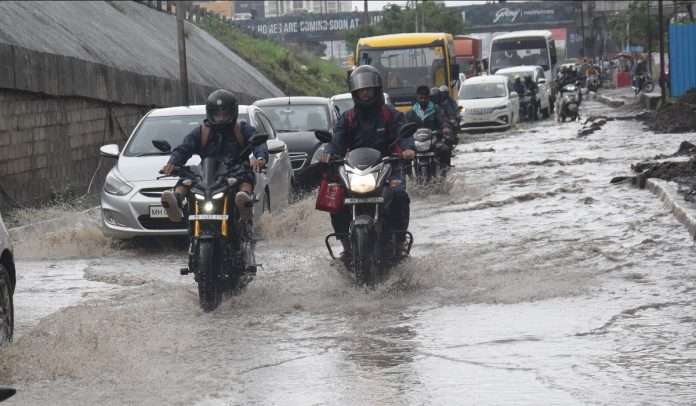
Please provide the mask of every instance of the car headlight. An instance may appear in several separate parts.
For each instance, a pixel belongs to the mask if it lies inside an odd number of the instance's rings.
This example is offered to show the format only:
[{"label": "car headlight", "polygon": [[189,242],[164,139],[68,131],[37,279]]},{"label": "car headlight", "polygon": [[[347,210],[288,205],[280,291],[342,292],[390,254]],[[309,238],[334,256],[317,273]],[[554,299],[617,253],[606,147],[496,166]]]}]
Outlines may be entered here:
[{"label": "car headlight", "polygon": [[197,193],[195,194],[194,195],[196,199],[196,200],[200,200],[201,201],[205,200],[205,196]]},{"label": "car headlight", "polygon": [[105,180],[104,186],[104,190],[108,193],[113,195],[122,196],[128,194],[133,188],[132,186],[118,176],[115,171],[110,171]]},{"label": "car headlight", "polygon": [[349,178],[350,190],[356,193],[363,194],[371,192],[375,190],[376,186],[376,178],[374,174],[361,175],[355,174],[349,174]]},{"label": "car headlight", "polygon": [[500,105],[492,108],[494,110],[501,110],[507,108],[507,106],[505,103],[504,105]]},{"label": "car headlight", "polygon": [[223,197],[224,196],[224,192],[221,192],[214,194],[212,197],[213,200],[217,200]]},{"label": "car headlight", "polygon": [[321,157],[325,152],[326,146],[329,144],[322,144],[321,146],[316,149],[310,161],[310,165],[314,165],[319,163]]}]

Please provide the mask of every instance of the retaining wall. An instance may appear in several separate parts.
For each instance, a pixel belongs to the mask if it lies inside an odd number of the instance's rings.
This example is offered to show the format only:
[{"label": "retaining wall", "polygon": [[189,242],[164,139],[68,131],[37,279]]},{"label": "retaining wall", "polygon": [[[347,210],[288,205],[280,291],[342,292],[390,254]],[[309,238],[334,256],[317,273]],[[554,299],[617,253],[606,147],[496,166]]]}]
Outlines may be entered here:
[{"label": "retaining wall", "polygon": [[[85,192],[99,161],[98,147],[103,144],[116,143],[122,146],[141,116],[153,107],[173,106],[181,104],[177,54],[175,17],[134,2],[117,2],[1,1],[0,6],[0,208],[37,203],[67,190]],[[260,98],[283,96],[282,92],[254,68],[202,30],[187,22],[186,27],[191,104],[201,104],[210,91],[223,87],[236,94],[242,103],[249,104]],[[98,190],[111,162],[103,162],[104,166],[95,178],[94,188]]]}]

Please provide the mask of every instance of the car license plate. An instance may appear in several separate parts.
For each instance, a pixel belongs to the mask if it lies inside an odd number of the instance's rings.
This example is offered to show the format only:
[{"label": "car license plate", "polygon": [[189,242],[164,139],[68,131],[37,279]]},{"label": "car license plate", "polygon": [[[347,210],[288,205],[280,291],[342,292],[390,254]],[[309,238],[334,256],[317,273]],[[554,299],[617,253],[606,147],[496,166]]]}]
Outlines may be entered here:
[{"label": "car license plate", "polygon": [[149,206],[149,212],[150,218],[167,218],[168,216],[167,212],[165,208],[161,206]]},{"label": "car license plate", "polygon": [[228,215],[208,214],[200,214],[198,215],[192,215],[188,216],[189,220],[212,220],[223,221],[228,219]]},{"label": "car license plate", "polygon": [[346,198],[344,202],[346,203],[344,204],[371,204],[384,203],[384,198],[382,197],[370,197],[368,198]]}]

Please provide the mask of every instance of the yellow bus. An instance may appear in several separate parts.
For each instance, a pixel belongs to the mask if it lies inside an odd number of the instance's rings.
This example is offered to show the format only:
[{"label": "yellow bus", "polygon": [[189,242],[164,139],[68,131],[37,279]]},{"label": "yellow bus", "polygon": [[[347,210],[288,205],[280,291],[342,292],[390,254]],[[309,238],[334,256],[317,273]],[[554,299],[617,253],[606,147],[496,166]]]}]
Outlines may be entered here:
[{"label": "yellow bus", "polygon": [[381,72],[384,86],[384,91],[389,94],[391,101],[398,110],[404,112],[409,111],[415,100],[416,87],[424,84],[430,88],[445,85],[450,89],[450,94],[456,98],[457,91],[458,67],[454,62],[453,39],[452,34],[440,33],[405,33],[361,38],[358,42],[354,58],[354,65],[372,65]]}]

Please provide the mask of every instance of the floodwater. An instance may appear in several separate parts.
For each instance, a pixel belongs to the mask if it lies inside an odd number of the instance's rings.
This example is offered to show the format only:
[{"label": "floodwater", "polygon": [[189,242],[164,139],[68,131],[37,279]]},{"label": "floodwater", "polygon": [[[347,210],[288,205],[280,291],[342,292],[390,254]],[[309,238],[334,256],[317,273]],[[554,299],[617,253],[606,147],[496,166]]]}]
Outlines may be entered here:
[{"label": "floodwater", "polygon": [[[617,405],[691,405],[696,403],[696,253],[688,233],[651,193],[624,185],[609,185],[610,178],[628,173],[630,163],[676,150],[682,140],[696,141],[696,135],[654,135],[635,122],[611,122],[589,137],[577,138],[578,123],[558,124],[548,121],[504,133],[469,135],[460,147],[449,184],[435,191],[412,190],[412,230],[416,241],[411,259],[393,271],[384,285],[373,291],[357,290],[326,254],[322,237],[329,229],[328,216],[314,211],[312,200],[304,200],[263,221],[265,239],[256,255],[265,267],[242,295],[227,299],[217,311],[207,314],[199,311],[193,278],[179,276],[177,269],[185,264],[184,254],[165,244],[140,247],[108,241],[86,226],[57,235],[41,236],[19,248],[19,279],[16,297],[17,339],[0,352],[0,383],[14,385],[19,392],[7,405],[161,405]],[[599,111],[607,108],[588,101],[585,107]]]}]

